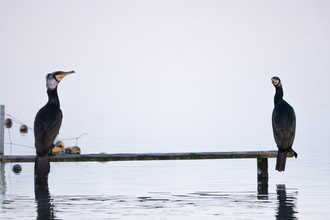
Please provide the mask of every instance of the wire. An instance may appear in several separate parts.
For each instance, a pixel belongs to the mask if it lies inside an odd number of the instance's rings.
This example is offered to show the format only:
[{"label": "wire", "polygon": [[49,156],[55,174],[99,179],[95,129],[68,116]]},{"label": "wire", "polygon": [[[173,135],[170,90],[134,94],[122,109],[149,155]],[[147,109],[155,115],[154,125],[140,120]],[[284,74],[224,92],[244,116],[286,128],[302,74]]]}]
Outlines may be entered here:
[{"label": "wire", "polygon": [[[25,145],[17,144],[12,143],[10,131],[9,127],[8,130],[8,131],[10,143],[4,143],[6,144],[10,144],[10,156],[12,153],[12,145],[25,147],[34,149],[34,147],[29,146]],[[7,113],[4,114],[9,117],[15,122],[18,124],[27,126],[27,128],[33,132],[35,131],[30,127],[28,126],[27,125],[11,115]],[[63,140],[72,140],[76,139],[76,146],[77,144],[78,139],[84,135],[89,135],[86,133],[84,133],[79,136],[74,138],[60,139]]]},{"label": "wire", "polygon": [[28,126],[24,123],[17,119],[11,115],[7,113],[5,113],[5,115],[11,118],[12,118],[13,121],[21,125],[26,125],[29,130],[34,131],[31,127]]},{"label": "wire", "polygon": [[18,144],[10,143],[5,143],[3,144],[8,144],[12,145],[25,147],[33,149],[35,148],[30,146]]},{"label": "wire", "polygon": [[84,133],[79,136],[75,138],[74,138],[60,139],[63,140],[72,140],[76,139],[76,146],[77,144],[77,140],[84,135],[89,135],[86,133]]}]

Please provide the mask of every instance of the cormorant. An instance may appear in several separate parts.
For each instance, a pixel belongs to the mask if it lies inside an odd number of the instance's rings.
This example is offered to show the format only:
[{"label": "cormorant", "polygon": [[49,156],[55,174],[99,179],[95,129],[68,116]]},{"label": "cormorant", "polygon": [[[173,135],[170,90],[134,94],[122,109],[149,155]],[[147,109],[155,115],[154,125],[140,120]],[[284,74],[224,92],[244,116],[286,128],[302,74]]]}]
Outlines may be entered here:
[{"label": "cormorant", "polygon": [[272,115],[272,122],[273,132],[274,138],[278,148],[277,161],[276,166],[276,170],[281,171],[285,170],[286,159],[287,153],[293,151],[296,158],[298,153],[292,150],[292,147],[295,135],[296,122],[296,118],[294,110],[291,105],[288,104],[283,98],[283,90],[282,86],[281,81],[278,77],[272,77],[271,79],[272,83],[275,87],[276,91],[274,98],[274,102],[275,106]]},{"label": "cormorant", "polygon": [[61,71],[57,71],[46,75],[46,84],[48,97],[48,101],[46,105],[40,109],[36,115],[34,123],[35,149],[36,147],[35,172],[35,177],[36,181],[47,181],[48,175],[50,168],[49,156],[52,152],[52,148],[55,147],[53,143],[57,135],[58,135],[62,120],[62,113],[60,108],[60,104],[57,92],[57,87],[60,81],[66,76],[70,74],[74,73],[74,71],[66,72]]}]

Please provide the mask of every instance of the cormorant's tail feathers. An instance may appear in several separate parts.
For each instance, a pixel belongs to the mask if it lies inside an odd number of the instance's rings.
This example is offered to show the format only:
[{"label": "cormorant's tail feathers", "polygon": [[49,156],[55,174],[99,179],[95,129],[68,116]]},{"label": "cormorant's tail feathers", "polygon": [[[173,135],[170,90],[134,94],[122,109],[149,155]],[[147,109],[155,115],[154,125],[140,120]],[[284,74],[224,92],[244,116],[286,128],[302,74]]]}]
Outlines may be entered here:
[{"label": "cormorant's tail feathers", "polygon": [[47,178],[50,171],[50,164],[49,157],[50,156],[46,155],[43,157],[36,156],[35,165],[35,179],[38,180],[46,180],[47,182]]},{"label": "cormorant's tail feathers", "polygon": [[283,151],[278,151],[277,158],[276,166],[276,170],[278,170],[280,172],[285,170],[286,161],[287,153],[286,151],[282,152]]}]

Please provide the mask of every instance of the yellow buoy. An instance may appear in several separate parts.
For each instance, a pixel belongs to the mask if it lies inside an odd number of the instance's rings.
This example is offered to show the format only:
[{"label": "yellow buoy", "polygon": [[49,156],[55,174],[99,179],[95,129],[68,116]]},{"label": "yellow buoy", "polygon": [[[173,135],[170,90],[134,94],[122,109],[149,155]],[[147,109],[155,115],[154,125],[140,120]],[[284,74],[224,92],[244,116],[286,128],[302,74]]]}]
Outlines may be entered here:
[{"label": "yellow buoy", "polygon": [[80,149],[78,146],[74,146],[73,148],[72,146],[71,153],[74,154],[81,154],[81,150]]},{"label": "yellow buoy", "polygon": [[11,128],[12,126],[12,120],[9,118],[8,117],[5,121],[5,127],[7,128]]},{"label": "yellow buoy", "polygon": [[20,128],[20,133],[24,134],[28,132],[28,127],[25,125],[21,125]]},{"label": "yellow buoy", "polygon": [[65,145],[64,144],[62,141],[57,141],[55,145],[57,147],[62,148],[63,151]]},{"label": "yellow buoy", "polygon": [[54,147],[52,150],[52,151],[54,154],[58,154],[58,155],[62,154],[63,150],[61,147]]},{"label": "yellow buoy", "polygon": [[71,154],[72,147],[66,147],[64,150],[65,154]]}]

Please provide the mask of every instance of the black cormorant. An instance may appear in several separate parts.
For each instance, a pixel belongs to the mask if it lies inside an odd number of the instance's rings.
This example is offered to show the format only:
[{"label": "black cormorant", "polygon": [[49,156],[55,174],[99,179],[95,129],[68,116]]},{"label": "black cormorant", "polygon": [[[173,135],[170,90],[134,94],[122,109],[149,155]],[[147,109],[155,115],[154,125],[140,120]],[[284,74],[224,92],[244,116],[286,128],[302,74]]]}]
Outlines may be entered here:
[{"label": "black cormorant", "polygon": [[62,120],[62,113],[60,109],[60,104],[57,92],[57,87],[60,81],[66,76],[70,74],[74,73],[74,71],[66,72],[61,71],[57,71],[46,75],[46,84],[48,97],[48,101],[46,105],[40,109],[36,115],[34,123],[35,149],[36,147],[35,172],[35,177],[36,181],[47,181],[48,175],[50,170],[49,153],[50,155],[54,146],[53,143],[57,135],[58,135]]},{"label": "black cormorant", "polygon": [[276,170],[281,171],[285,170],[286,159],[287,153],[293,151],[296,158],[298,153],[292,150],[292,147],[295,135],[296,122],[296,118],[294,110],[291,105],[288,104],[283,98],[283,90],[282,86],[281,81],[278,77],[272,77],[271,79],[272,83],[275,87],[276,91],[274,98],[274,102],[275,106],[272,115],[272,122],[273,132],[274,138],[278,148],[277,161],[276,166]]}]

